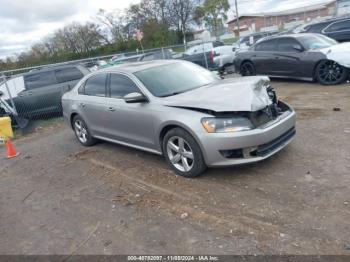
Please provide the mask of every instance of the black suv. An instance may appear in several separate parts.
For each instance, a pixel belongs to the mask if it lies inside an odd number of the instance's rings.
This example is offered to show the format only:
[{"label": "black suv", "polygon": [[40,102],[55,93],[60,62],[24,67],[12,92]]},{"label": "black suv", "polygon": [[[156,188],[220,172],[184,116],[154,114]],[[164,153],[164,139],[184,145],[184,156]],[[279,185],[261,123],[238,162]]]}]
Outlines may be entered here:
[{"label": "black suv", "polygon": [[317,33],[325,35],[336,40],[340,42],[350,41],[350,18],[338,18],[336,19],[332,19],[325,21],[308,25],[302,31],[302,32],[313,33]]},{"label": "black suv", "polygon": [[[29,118],[36,116],[45,116],[49,114],[62,112],[61,102],[61,98],[63,94],[73,88],[76,83],[87,74],[91,71],[82,66],[78,65],[63,65],[65,66],[49,67],[39,70],[35,70],[13,78],[7,81],[7,85],[10,91],[14,104],[19,116]],[[3,82],[0,86],[0,90],[3,94],[2,99],[6,101],[8,105],[12,106],[12,103],[6,87]],[[0,108],[3,107],[2,111],[4,110],[4,106],[0,104]]]}]

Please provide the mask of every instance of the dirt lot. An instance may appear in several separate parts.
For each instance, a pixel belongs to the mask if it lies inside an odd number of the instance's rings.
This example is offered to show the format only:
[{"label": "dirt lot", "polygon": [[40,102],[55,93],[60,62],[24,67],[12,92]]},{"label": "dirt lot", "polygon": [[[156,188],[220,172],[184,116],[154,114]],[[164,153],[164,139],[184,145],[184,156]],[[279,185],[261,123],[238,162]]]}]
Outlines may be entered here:
[{"label": "dirt lot", "polygon": [[[72,131],[61,123],[46,127],[32,135],[17,139],[16,144],[21,154],[18,158],[11,160],[0,159],[0,254],[125,254],[129,253],[192,254],[350,254],[350,85],[331,87],[320,86],[314,83],[273,81],[280,97],[291,104],[298,113],[297,138],[284,150],[264,162],[252,165],[222,169],[211,169],[198,179],[187,179],[175,176],[168,168],[162,157],[107,143],[101,143],[91,148],[83,148],[76,141]],[[1,147],[1,155],[5,156],[5,149]],[[333,107],[339,107],[341,111],[334,111]]]}]

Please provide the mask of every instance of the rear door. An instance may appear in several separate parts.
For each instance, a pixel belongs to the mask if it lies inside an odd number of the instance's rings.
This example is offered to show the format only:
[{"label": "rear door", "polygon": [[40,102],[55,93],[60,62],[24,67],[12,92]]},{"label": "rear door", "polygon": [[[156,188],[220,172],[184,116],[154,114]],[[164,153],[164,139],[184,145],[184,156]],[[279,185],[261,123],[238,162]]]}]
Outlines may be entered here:
[{"label": "rear door", "polygon": [[257,74],[262,74],[271,75],[277,69],[275,64],[274,63],[275,58],[274,53],[276,51],[277,47],[277,40],[275,39],[270,39],[257,44],[254,48],[255,50],[252,54],[251,60],[252,60],[256,69]]},{"label": "rear door", "polygon": [[[277,42],[277,50],[274,54],[274,61],[275,69],[272,74],[280,76],[300,76],[299,72],[300,64],[300,59],[303,54],[302,45],[298,41],[293,38],[289,37],[279,38]],[[296,49],[301,48],[298,50]]]},{"label": "rear door", "polygon": [[107,132],[105,125],[108,121],[106,101],[107,89],[106,90],[107,80],[107,73],[97,73],[88,78],[82,86],[78,90],[81,100],[78,102],[79,112],[88,125],[89,129],[94,136],[106,136]]},{"label": "rear door", "polygon": [[60,104],[58,104],[58,98],[61,94],[60,88],[53,70],[51,71],[37,72],[28,74],[24,76],[24,81],[26,90],[19,94],[22,100],[24,114],[33,115],[44,115],[48,113],[56,112],[60,110]]}]

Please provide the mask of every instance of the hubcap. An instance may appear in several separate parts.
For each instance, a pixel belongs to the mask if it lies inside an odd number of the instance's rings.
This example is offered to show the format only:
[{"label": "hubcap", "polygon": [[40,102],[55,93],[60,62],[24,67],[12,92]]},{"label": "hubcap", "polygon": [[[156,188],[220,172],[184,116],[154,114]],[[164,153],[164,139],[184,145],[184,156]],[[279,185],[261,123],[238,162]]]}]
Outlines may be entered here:
[{"label": "hubcap", "polygon": [[324,82],[331,83],[336,82],[341,78],[343,74],[343,70],[344,70],[341,66],[336,63],[332,61],[326,61],[320,66],[319,71],[319,76]]},{"label": "hubcap", "polygon": [[87,142],[87,131],[85,126],[82,121],[78,120],[76,120],[74,124],[75,131],[76,135],[80,142],[85,143]]},{"label": "hubcap", "polygon": [[169,139],[167,143],[167,151],[168,157],[175,168],[182,172],[187,172],[191,170],[193,166],[194,162],[194,158],[192,149],[191,148],[187,142],[182,138],[177,136],[174,136]]}]

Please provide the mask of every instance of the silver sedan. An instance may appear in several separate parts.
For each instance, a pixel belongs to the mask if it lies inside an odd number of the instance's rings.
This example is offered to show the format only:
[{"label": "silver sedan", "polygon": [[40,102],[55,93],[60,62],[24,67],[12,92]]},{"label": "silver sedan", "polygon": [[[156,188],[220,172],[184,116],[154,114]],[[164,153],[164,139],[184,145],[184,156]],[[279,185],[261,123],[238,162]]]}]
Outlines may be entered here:
[{"label": "silver sedan", "polygon": [[85,77],[69,92],[63,96],[62,101],[64,116],[67,122],[73,129],[79,142],[85,146],[91,146],[99,139],[135,148],[164,156],[172,169],[181,176],[192,177],[199,175],[208,167],[216,167],[250,163],[265,159],[285,147],[295,137],[295,113],[292,108],[277,99],[275,92],[270,86],[268,77],[251,77],[228,79],[222,79],[203,68],[186,61],[163,60],[158,61],[124,64],[97,71]]}]

